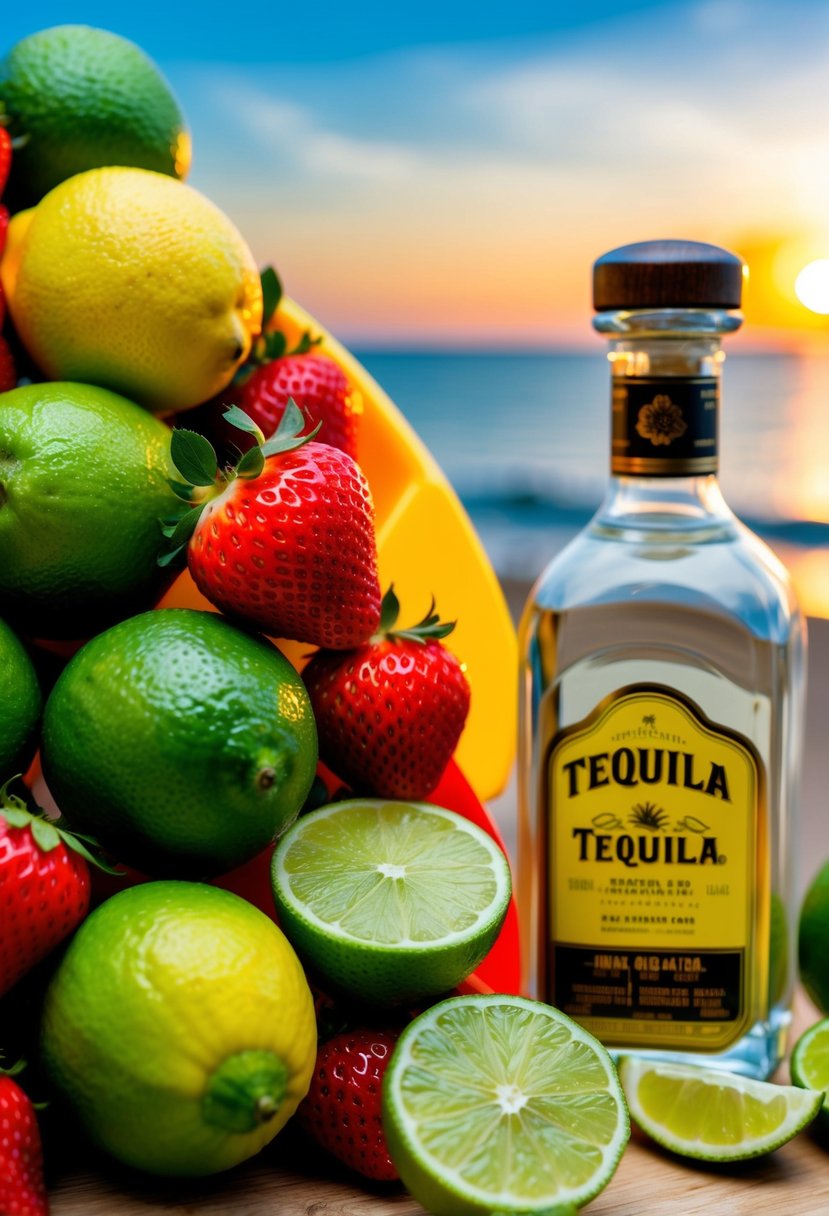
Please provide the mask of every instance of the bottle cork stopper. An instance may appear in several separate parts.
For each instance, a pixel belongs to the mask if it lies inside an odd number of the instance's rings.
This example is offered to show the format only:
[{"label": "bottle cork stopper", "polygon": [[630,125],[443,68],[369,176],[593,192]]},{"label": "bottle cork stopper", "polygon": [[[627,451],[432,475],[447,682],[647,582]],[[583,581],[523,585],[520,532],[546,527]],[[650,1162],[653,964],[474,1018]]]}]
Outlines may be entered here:
[{"label": "bottle cork stopper", "polygon": [[662,308],[693,308],[738,309],[741,303],[744,265],[738,256],[720,247],[700,242],[673,240],[659,240],[631,244],[611,250],[596,261],[593,268],[593,307],[598,311]]}]

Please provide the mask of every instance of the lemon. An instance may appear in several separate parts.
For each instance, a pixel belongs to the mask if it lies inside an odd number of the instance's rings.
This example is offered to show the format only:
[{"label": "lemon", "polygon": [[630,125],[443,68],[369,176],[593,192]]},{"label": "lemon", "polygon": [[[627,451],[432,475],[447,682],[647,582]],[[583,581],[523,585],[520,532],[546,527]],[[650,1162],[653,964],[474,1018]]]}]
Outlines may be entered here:
[{"label": "lemon", "polygon": [[819,1118],[824,1131],[829,1131],[829,1099],[826,1095],[829,1090],[829,1017],[818,1022],[801,1035],[793,1050],[790,1063],[791,1078],[794,1084],[805,1089],[824,1092],[824,1099]]},{"label": "lemon", "polygon": [[760,1081],[712,1069],[675,1064],[654,1064],[632,1057],[623,1057],[619,1065],[619,1071],[632,1118],[656,1142],[681,1155],[714,1162],[738,1161],[762,1155],[783,1145],[812,1121],[820,1110],[824,1094]]},{"label": "lemon", "polygon": [[383,1080],[383,1122],[391,1155],[405,1185],[424,1208],[435,1216],[489,1216],[493,1213],[551,1216],[573,1213],[609,1183],[629,1139],[629,1122],[620,1086],[610,1056],[595,1038],[559,1011],[541,1003],[510,995],[454,997],[425,1011],[402,1032]]},{"label": "lemon", "polygon": [[3,281],[13,321],[30,355],[50,379],[79,381],[109,388],[156,412],[186,409],[210,397],[226,385],[248,353],[262,318],[261,282],[251,252],[232,222],[198,191],[170,177],[140,169],[109,167],[84,172],[58,185],[33,209],[14,217],[10,239],[13,255],[3,262]]},{"label": "lemon", "polygon": [[174,471],[169,459],[170,433],[165,424],[125,398],[94,386],[64,382],[23,386],[0,395],[0,614],[32,636],[82,638],[155,601],[166,580],[156,562],[163,543],[158,521],[180,507],[167,481]]},{"label": "lemon", "polygon": [[15,634],[6,623],[0,620],[0,719],[0,786],[8,779],[25,770],[32,758],[36,749],[42,701],[38,679],[28,654]]},{"label": "lemon", "polygon": [[272,878],[279,920],[298,951],[331,982],[362,1000],[390,1004],[449,991],[476,969],[491,948],[506,915],[511,892],[509,867],[503,852],[485,832],[453,812],[430,805],[366,799],[331,804],[303,816],[285,834],[273,855]]},{"label": "lemon", "polygon": [[19,41],[0,64],[0,97],[13,137],[19,141],[13,159],[9,190],[15,209],[33,204],[62,180],[86,170],[107,165],[135,166],[184,178],[190,164],[190,142],[179,107],[161,72],[135,44],[113,33],[80,25],[64,25],[37,32]]},{"label": "lemon", "polygon": [[42,1027],[42,1056],[48,1073],[93,1140],[122,1162],[149,1172],[174,1175],[204,1175],[227,1169],[255,1154],[279,1132],[308,1090],[315,1057],[316,1031],[312,997],[296,955],[279,929],[262,913],[236,895],[206,885],[178,882],[152,882],[121,892],[104,903],[79,927],[46,995]]},{"label": "lemon", "polygon": [[236,628],[215,614],[191,610],[162,609],[132,617],[93,639],[72,658],[55,685],[44,711],[42,761],[47,783],[63,814],[77,827],[91,831],[122,861],[152,875],[202,877],[228,871],[262,851],[297,816],[314,778],[317,758],[316,729],[307,693],[297,672],[271,643]]},{"label": "lemon", "polygon": [[807,891],[801,908],[799,924],[799,968],[803,985],[812,1001],[823,1014],[829,1014],[829,862],[826,862],[811,883]]}]

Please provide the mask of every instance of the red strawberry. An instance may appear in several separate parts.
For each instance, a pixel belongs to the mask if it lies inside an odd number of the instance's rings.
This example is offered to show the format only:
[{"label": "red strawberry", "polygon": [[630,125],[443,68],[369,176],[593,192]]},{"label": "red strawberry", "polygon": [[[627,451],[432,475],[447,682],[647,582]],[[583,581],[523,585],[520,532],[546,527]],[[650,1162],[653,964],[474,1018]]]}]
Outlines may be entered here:
[{"label": "red strawberry", "polygon": [[2,255],[5,249],[7,239],[7,235],[9,220],[9,213],[8,208],[4,205],[0,204],[0,255]]},{"label": "red strawberry", "polygon": [[0,1075],[0,1213],[4,1216],[48,1216],[48,1202],[44,1180],[41,1140],[34,1110],[27,1096],[11,1077],[13,1071]]},{"label": "red strawberry", "polygon": [[391,587],[383,600],[379,636],[345,654],[319,650],[302,673],[312,704],[317,724],[321,760],[352,788],[384,797],[415,799],[427,798],[437,784],[456,747],[468,713],[471,692],[460,661],[440,643],[454,629],[454,623],[441,623],[432,606],[423,621],[408,630],[395,629],[400,606]]},{"label": "red strawberry", "polygon": [[12,154],[12,140],[8,130],[4,124],[0,120],[0,196],[1,198],[9,175],[11,166]]},{"label": "red strawberry", "polygon": [[[17,383],[17,375],[12,354],[8,344],[4,338],[0,335],[0,393],[5,392],[15,387]],[[0,293],[0,317],[2,317],[3,300]]]},{"label": "red strawberry", "polygon": [[187,564],[200,591],[220,610],[270,634],[337,649],[355,647],[376,629],[381,613],[371,492],[361,470],[349,455],[301,434],[305,421],[294,403],[290,401],[276,435],[269,442],[243,412],[233,407],[225,417],[257,438],[257,445],[244,454],[235,469],[218,474],[215,451],[204,437],[177,428],[172,434],[171,453],[174,465],[195,490],[185,487],[183,492],[202,501],[167,530],[173,550],[161,560],[166,564],[187,544]]},{"label": "red strawberry", "polygon": [[29,812],[21,799],[9,794],[7,782],[0,791],[0,906],[3,910],[0,938],[0,995],[9,990],[19,978],[43,958],[79,924],[89,910],[90,882],[86,858],[92,859],[83,842],[46,818]]},{"label": "red strawberry", "polygon": [[329,1038],[319,1049],[310,1088],[298,1111],[300,1126],[319,1144],[348,1167],[371,1179],[385,1181],[396,1180],[399,1176],[389,1154],[382,1125],[381,1110],[382,1079],[398,1037],[385,1030],[354,1029]]},{"label": "red strawberry", "polygon": [[254,421],[266,436],[274,434],[283,416],[288,400],[292,398],[308,420],[305,431],[321,423],[319,435],[324,442],[347,453],[356,459],[358,422],[362,411],[362,397],[350,384],[342,369],[327,355],[316,353],[291,353],[254,366],[248,375],[226,389],[223,394],[182,419],[182,423],[204,433],[224,451],[245,450],[255,443],[254,437],[244,435],[224,421],[225,413],[234,402]]}]

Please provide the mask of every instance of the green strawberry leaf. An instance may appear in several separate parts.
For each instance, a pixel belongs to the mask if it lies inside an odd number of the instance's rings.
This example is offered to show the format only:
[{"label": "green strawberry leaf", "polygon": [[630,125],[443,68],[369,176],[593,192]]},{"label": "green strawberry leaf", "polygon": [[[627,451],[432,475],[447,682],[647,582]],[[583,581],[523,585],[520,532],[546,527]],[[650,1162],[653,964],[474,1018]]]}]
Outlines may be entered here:
[{"label": "green strawberry leaf", "polygon": [[264,336],[263,350],[260,362],[265,363],[272,362],[284,356],[287,349],[287,342],[284,334],[279,331],[272,331]]},{"label": "green strawberry leaf", "polygon": [[179,519],[169,536],[172,548],[177,548],[186,545],[193,533],[204,508],[203,502],[194,507]]},{"label": "green strawberry leaf", "polygon": [[262,329],[266,328],[277,309],[283,294],[282,284],[276,272],[272,266],[267,266],[260,274],[263,299],[263,306]]},{"label": "green strawberry leaf", "polygon": [[211,444],[205,437],[185,429],[177,428],[172,431],[171,442],[171,458],[178,472],[193,486],[210,486],[214,484],[218,469],[217,457]]},{"label": "green strawberry leaf", "polygon": [[309,434],[300,434],[307,423],[305,417],[292,397],[289,397],[283,414],[276,431],[271,439],[262,445],[261,451],[265,457],[290,451],[300,447],[316,437],[320,430],[322,423],[318,423]]},{"label": "green strawberry leaf", "polygon": [[260,444],[265,441],[263,433],[257,424],[239,407],[231,404],[223,414],[223,419],[232,426],[254,436]]},{"label": "green strawberry leaf", "polygon": [[54,825],[46,820],[32,817],[29,825],[33,838],[42,852],[47,853],[53,850],[60,842],[60,836]]},{"label": "green strawberry leaf", "polygon": [[177,564],[185,565],[182,557],[186,552],[186,545],[179,545],[178,547],[161,554],[157,558],[157,565],[161,568],[166,568],[172,565]]},{"label": "green strawberry leaf", "polygon": [[394,590],[394,586],[392,583],[383,597],[381,605],[381,613],[379,627],[379,632],[382,634],[388,633],[393,627],[398,619],[400,607],[399,601]]},{"label": "green strawberry leaf", "polygon": [[310,331],[306,330],[303,333],[297,345],[290,353],[301,355],[307,353],[322,342],[322,336],[312,338]]},{"label": "green strawberry leaf", "polygon": [[254,479],[259,476],[263,469],[265,461],[264,446],[254,446],[244,453],[236,466],[236,476],[245,479]]},{"label": "green strawberry leaf", "polygon": [[194,486],[168,478],[167,483],[177,497],[186,502],[191,502]]}]

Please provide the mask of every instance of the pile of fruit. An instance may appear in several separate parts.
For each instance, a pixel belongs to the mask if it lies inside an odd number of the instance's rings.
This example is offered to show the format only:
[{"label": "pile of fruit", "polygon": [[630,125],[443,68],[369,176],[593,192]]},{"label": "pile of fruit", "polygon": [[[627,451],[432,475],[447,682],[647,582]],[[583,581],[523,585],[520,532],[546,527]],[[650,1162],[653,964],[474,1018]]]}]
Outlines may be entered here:
[{"label": "pile of fruit", "polygon": [[[0,168],[10,210],[3,209],[3,336],[0,351],[0,902],[0,1023],[7,1070],[0,1081],[0,1213],[43,1213],[54,1129],[71,1125],[117,1160],[150,1173],[200,1176],[229,1168],[259,1152],[287,1122],[367,1179],[403,1181],[437,1211],[461,1197],[489,1211],[495,1199],[527,1209],[587,1200],[611,1175],[628,1135],[616,1071],[601,1047],[557,1012],[508,996],[483,995],[473,976],[501,931],[512,899],[509,865],[494,836],[452,809],[452,764],[472,698],[462,662],[443,644],[454,628],[431,603],[422,619],[379,582],[373,494],[360,466],[362,395],[316,334],[284,324],[280,281],[272,268],[259,273],[242,235],[215,206],[185,183],[190,144],[170,88],[138,48],[110,33],[66,26],[24,38],[0,65]],[[505,1182],[511,1115],[527,1106],[536,1123],[519,1172]],[[586,1101],[593,1124],[568,1136],[568,1169],[550,1172],[542,1161]],[[506,1138],[500,1155],[481,1148],[488,1135]],[[23,1090],[46,1103],[38,1117]],[[573,1057],[547,1069],[569,1043]]]},{"label": "pile of fruit", "polygon": [[[379,581],[373,494],[360,466],[362,397],[341,362],[320,349],[320,335],[286,323],[277,273],[258,270],[243,238],[226,216],[186,183],[190,141],[169,86],[139,49],[113,34],[69,25],[24,38],[0,65],[0,366],[0,1044],[0,1216],[42,1216],[48,1209],[39,1121],[44,1124],[47,1174],[53,1134],[69,1124],[118,1161],[152,1174],[199,1176],[230,1168],[261,1151],[291,1119],[293,1128],[369,1180],[401,1180],[432,1213],[575,1212],[612,1178],[630,1131],[617,1068],[599,1043],[555,1008],[487,991],[473,977],[503,928],[511,900],[510,868],[494,836],[452,808],[452,762],[470,710],[471,689],[433,601],[422,618]],[[621,1072],[636,1120],[674,1150],[724,1161],[776,1146],[809,1122],[821,1107],[827,1035],[811,1031],[795,1067],[798,1090],[624,1063]],[[676,1114],[740,1103],[748,1113],[726,1143],[705,1141]],[[26,1091],[46,1104],[38,1116]]]}]

